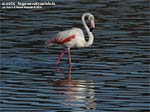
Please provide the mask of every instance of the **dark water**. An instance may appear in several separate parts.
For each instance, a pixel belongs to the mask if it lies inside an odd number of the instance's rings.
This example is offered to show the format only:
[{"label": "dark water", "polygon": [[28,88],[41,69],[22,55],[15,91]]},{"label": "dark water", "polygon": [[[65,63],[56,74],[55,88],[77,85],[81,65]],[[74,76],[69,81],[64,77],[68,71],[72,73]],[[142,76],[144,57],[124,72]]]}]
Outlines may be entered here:
[{"label": "dark water", "polygon": [[[1,57],[0,63],[1,67],[0,82],[0,108],[1,112],[9,111],[14,112],[33,112],[67,112],[86,111],[109,112],[107,111],[116,112],[148,112],[149,108],[149,56],[148,58],[149,50],[149,30],[148,7],[148,0],[74,0],[70,1],[60,0],[61,1],[53,0],[56,4],[55,6],[45,6],[40,9],[1,9]],[[62,50],[62,48],[58,46],[53,46],[49,48],[44,47],[44,42],[57,32],[73,27],[83,27],[80,20],[80,16],[85,12],[90,12],[95,15],[96,21],[96,28],[93,32],[95,37],[94,43],[91,47],[78,49],[72,49],[71,52],[73,65],[72,69],[67,66],[67,55],[64,57],[59,66],[55,66],[55,62]]]}]

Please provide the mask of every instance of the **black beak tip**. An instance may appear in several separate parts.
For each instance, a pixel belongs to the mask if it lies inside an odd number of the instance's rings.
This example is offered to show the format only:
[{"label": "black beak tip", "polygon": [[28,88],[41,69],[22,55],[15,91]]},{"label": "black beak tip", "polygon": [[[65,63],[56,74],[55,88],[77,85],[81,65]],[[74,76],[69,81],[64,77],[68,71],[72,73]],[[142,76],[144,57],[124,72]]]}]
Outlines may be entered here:
[{"label": "black beak tip", "polygon": [[94,28],[90,28],[90,32],[92,32]]}]

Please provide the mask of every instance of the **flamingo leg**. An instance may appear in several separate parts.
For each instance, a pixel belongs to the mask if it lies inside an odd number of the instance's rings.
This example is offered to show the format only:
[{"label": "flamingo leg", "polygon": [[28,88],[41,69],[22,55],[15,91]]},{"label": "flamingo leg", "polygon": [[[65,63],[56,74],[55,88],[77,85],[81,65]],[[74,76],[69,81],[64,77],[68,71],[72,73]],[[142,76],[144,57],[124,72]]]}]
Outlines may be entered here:
[{"label": "flamingo leg", "polygon": [[63,50],[61,54],[56,62],[56,66],[57,65],[61,62],[60,61],[64,55],[66,51],[67,50]]},{"label": "flamingo leg", "polygon": [[69,61],[69,65],[72,66],[71,63],[71,57],[70,52],[70,48],[68,48],[68,55]]},{"label": "flamingo leg", "polygon": [[71,80],[71,78],[72,66],[69,66],[69,71],[68,76],[68,80]]}]

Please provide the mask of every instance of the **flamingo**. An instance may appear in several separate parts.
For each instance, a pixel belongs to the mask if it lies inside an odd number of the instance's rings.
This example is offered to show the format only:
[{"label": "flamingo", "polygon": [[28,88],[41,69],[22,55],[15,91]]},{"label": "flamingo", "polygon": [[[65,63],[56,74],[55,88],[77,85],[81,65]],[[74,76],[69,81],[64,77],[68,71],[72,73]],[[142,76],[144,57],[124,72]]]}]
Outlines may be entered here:
[{"label": "flamingo", "polygon": [[[71,66],[72,65],[71,62],[70,48],[76,48],[87,47],[93,44],[94,37],[92,31],[95,27],[95,25],[94,20],[95,20],[94,16],[90,13],[84,13],[81,18],[83,25],[85,28],[89,37],[88,41],[85,40],[84,34],[82,30],[83,29],[77,28],[72,28],[68,30],[62,31],[58,33],[53,37],[46,42],[46,46],[50,46],[54,44],[62,45],[64,48],[64,49],[56,62],[56,64],[57,66],[60,62],[66,51],[67,52],[68,52],[69,65]],[[87,17],[90,23],[90,29],[87,25],[85,21],[85,18]]]}]

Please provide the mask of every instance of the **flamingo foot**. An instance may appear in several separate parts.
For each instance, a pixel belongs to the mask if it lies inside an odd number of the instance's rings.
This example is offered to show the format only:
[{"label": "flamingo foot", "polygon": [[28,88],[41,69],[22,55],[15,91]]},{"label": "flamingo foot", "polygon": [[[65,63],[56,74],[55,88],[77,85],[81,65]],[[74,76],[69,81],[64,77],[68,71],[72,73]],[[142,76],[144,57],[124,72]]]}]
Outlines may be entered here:
[{"label": "flamingo foot", "polygon": [[55,64],[56,65],[58,65],[60,62],[58,59]]}]

